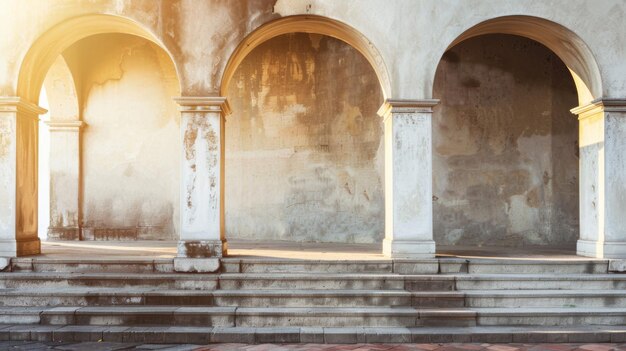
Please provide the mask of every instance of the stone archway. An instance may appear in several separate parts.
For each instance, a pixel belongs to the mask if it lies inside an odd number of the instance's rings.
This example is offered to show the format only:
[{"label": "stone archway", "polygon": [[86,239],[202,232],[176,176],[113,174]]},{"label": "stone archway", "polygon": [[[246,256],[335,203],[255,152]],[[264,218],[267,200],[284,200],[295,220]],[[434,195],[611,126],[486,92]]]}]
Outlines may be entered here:
[{"label": "stone archway", "polygon": [[[479,23],[464,31],[447,47],[446,51],[463,41],[473,37],[488,34],[509,34],[524,37],[538,42],[553,51],[565,64],[571,72],[577,87],[580,106],[588,103],[595,99],[602,97],[602,82],[600,72],[594,57],[589,48],[579,36],[571,30],[551,21],[536,17],[518,15],[498,17]],[[431,72],[431,77],[435,76],[436,66]],[[444,53],[439,56],[442,57]]]},{"label": "stone archway", "polygon": [[228,62],[223,72],[220,87],[222,97],[226,94],[232,76],[245,57],[255,48],[262,43],[274,37],[284,34],[300,32],[329,36],[341,40],[359,51],[370,63],[379,79],[383,93],[384,98],[392,97],[390,77],[385,63],[377,48],[364,36],[355,29],[344,23],[327,17],[308,15],[295,15],[272,21],[261,26],[245,38],[230,55]]},{"label": "stone archway", "polygon": [[[0,211],[0,230],[6,237],[1,238],[1,251],[8,256],[18,256],[40,253],[40,245],[37,233],[37,175],[38,115],[46,112],[37,106],[41,89],[48,71],[62,52],[75,43],[82,39],[99,34],[114,33],[128,34],[140,37],[153,43],[165,52],[177,71],[176,64],[167,48],[151,33],[133,20],[119,16],[98,14],[77,17],[61,22],[53,27],[35,41],[25,56],[21,64],[17,84],[17,97],[0,101],[1,111],[11,113],[13,124],[9,134],[3,139],[12,145],[12,153],[4,158],[8,161],[14,160],[15,164],[6,166],[11,170],[2,175],[11,186],[0,194],[3,198],[12,199]],[[69,127],[77,129],[79,125],[73,121]],[[67,124],[58,128],[69,128]],[[178,85],[180,91],[180,79]]]},{"label": "stone archway", "polygon": [[[179,245],[179,255],[198,258],[225,255],[227,251],[227,246],[224,229],[224,129],[225,115],[231,111],[225,97],[231,78],[242,61],[254,48],[271,38],[284,34],[298,32],[319,34],[333,37],[349,44],[361,53],[373,67],[379,80],[384,96],[389,96],[391,87],[389,75],[380,54],[364,36],[354,29],[343,23],[329,18],[318,16],[299,15],[282,18],[263,25],[254,31],[240,43],[230,55],[227,65],[221,75],[220,97],[208,97],[204,98],[184,97],[177,100],[183,110],[183,123],[188,127],[185,135],[186,155],[202,155],[208,162],[196,162],[197,157],[184,159],[182,189],[189,189],[183,196],[188,201],[184,203],[182,236]],[[194,214],[205,213],[203,219]],[[186,218],[185,211],[190,214]]]},{"label": "stone archway", "polygon": [[[591,103],[603,105],[602,98],[603,90],[600,72],[593,55],[586,44],[573,31],[553,22],[541,18],[528,16],[504,16],[482,22],[464,31],[448,46],[448,50],[469,39],[489,34],[507,34],[528,38],[545,46],[560,58],[567,67],[575,83],[579,104],[583,106]],[[580,217],[580,237],[577,251],[579,255],[603,257],[602,250],[598,249],[604,241],[604,204],[605,200],[604,189],[604,132],[598,133],[598,128],[604,128],[602,119],[586,118],[603,110],[589,114],[586,108],[583,112],[572,108],[572,113],[580,114],[579,131],[580,164],[579,179],[580,203],[579,207]],[[432,78],[436,74],[433,69]]]}]

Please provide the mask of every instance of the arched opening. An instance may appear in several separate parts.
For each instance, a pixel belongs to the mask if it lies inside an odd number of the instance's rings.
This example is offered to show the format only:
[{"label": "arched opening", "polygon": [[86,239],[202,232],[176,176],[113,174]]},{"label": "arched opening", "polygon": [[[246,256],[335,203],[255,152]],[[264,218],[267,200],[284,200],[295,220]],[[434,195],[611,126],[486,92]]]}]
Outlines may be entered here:
[{"label": "arched opening", "polygon": [[232,111],[226,122],[226,181],[226,233],[230,250],[237,247],[236,240],[306,242],[373,243],[377,244],[383,239],[384,219],[382,121],[376,113],[388,91],[388,78],[378,55],[367,41],[355,31],[340,23],[324,18],[312,16],[296,16],[279,20],[262,27],[243,41],[229,62],[222,81],[222,95],[227,97]]},{"label": "arched opening", "polygon": [[383,98],[391,97],[391,84],[388,71],[383,60],[382,56],[369,40],[355,29],[341,22],[326,17],[309,15],[297,15],[282,18],[265,24],[253,32],[242,41],[231,55],[222,76],[221,86],[221,95],[226,96],[234,73],[248,54],[258,46],[269,39],[288,33],[306,33],[317,34],[331,37],[341,40],[360,52],[373,68],[381,86]]},{"label": "arched opening", "polygon": [[147,246],[143,253],[175,255],[175,245],[169,241],[178,239],[180,122],[176,103],[170,98],[180,95],[180,85],[175,65],[169,53],[154,36],[132,21],[121,17],[105,15],[95,15],[71,19],[52,28],[31,47],[21,67],[18,83],[18,93],[26,100],[37,101],[44,85],[49,106],[50,147],[40,152],[50,155],[49,205],[46,210],[50,215],[47,234],[54,242],[44,246],[55,252],[77,248],[66,240],[88,240],[95,246],[83,245],[77,249],[99,252],[97,241],[105,241],[110,253],[128,255],[126,244],[110,245],[112,241],[146,240],[162,242]]},{"label": "arched opening", "polygon": [[[558,250],[564,253],[574,253],[579,232],[578,189],[578,122],[569,110],[577,104],[577,87],[568,68],[555,53],[540,43],[525,37],[506,34],[469,35],[465,40],[455,42],[443,56],[435,75],[434,96],[442,101],[433,114],[433,206],[434,236],[440,253],[476,252],[475,248],[505,247],[512,252],[521,250],[530,253]],[[491,249],[491,254],[502,255],[501,249]]]},{"label": "arched opening", "polygon": [[489,34],[509,34],[524,37],[540,43],[556,54],[568,68],[575,82],[580,106],[602,96],[602,82],[598,66],[592,53],[582,39],[569,29],[561,25],[541,18],[528,16],[517,15],[515,16],[505,16],[491,19],[480,23],[463,32],[448,46],[447,50],[468,39],[478,36]]}]

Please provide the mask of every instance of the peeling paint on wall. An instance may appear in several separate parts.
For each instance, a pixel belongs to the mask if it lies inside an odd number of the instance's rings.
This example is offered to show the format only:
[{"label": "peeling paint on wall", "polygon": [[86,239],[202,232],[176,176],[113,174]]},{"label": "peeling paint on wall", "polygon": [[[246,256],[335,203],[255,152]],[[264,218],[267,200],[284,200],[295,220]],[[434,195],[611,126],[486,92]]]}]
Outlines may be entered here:
[{"label": "peeling paint on wall", "polygon": [[433,116],[433,177],[434,235],[438,244],[523,246],[528,245],[555,245],[571,247],[575,244],[578,233],[578,138],[577,119],[568,111],[578,103],[573,79],[564,64],[548,49],[537,43],[525,38],[503,35],[489,35],[468,40],[454,47],[444,55],[437,72],[434,95],[442,101]]},{"label": "peeling paint on wall", "polygon": [[375,113],[382,103],[380,86],[374,71],[364,57],[349,45],[332,38],[313,34],[295,33],[274,38],[257,47],[242,63],[235,73],[228,91],[233,112],[226,125],[226,230],[228,239],[281,240],[334,242],[379,242],[383,237],[384,213],[382,178],[383,157],[382,140],[382,121]]}]

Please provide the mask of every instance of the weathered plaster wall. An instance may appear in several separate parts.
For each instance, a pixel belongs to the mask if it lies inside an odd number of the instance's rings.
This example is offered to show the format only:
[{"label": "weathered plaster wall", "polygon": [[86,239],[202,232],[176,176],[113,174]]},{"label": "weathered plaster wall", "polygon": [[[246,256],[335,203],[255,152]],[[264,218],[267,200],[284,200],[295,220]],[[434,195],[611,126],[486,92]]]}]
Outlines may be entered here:
[{"label": "weathered plaster wall", "polygon": [[[437,64],[446,47],[465,31],[475,25],[492,18],[511,15],[527,15],[546,19],[573,31],[590,50],[597,61],[602,79],[602,93],[610,98],[626,96],[626,65],[622,54],[626,47],[626,23],[623,19],[626,8],[622,0],[608,0],[604,1],[576,0],[555,3],[538,0],[498,1],[490,0],[474,1],[439,0],[397,0],[390,6],[387,0],[362,0],[356,5],[351,1],[321,0],[265,0],[261,1],[193,0],[96,0],[92,1],[72,0],[63,1],[7,0],[0,15],[0,87],[0,95],[13,96],[18,89],[18,76],[23,59],[35,40],[55,26],[71,18],[96,14],[108,14],[129,18],[154,36],[172,53],[181,76],[184,94],[199,95],[218,92],[221,72],[233,51],[243,38],[263,24],[276,18],[294,15],[315,15],[326,16],[347,24],[366,36],[380,52],[390,72],[393,98],[429,98],[432,91],[432,81]],[[562,39],[552,37],[551,42],[566,49],[575,40],[570,37]],[[541,34],[542,29],[539,25],[536,32]],[[76,35],[70,29],[67,36]]]},{"label": "weathered plaster wall", "polygon": [[435,94],[442,102],[433,115],[433,176],[434,236],[438,244],[479,245],[575,245],[578,233],[578,121],[568,110],[577,104],[576,92],[571,75],[561,61],[545,47],[525,38],[503,35],[488,35],[467,40],[454,47],[444,55],[437,72],[435,83]]},{"label": "weathered plaster wall", "polygon": [[283,240],[337,242],[377,242],[382,239],[384,210],[382,184],[383,152],[381,119],[376,113],[382,102],[380,85],[372,68],[359,52],[341,41],[325,36],[297,33],[279,36],[264,43],[247,56],[236,72],[227,94],[233,111],[226,124],[226,230],[228,239]]},{"label": "weathered plaster wall", "polygon": [[68,49],[64,56],[77,73],[82,98],[82,118],[86,125],[82,133],[82,231],[85,239],[168,239],[177,238],[179,190],[179,126],[180,114],[172,97],[179,94],[175,71],[170,59],[160,48],[144,39],[134,36],[118,34],[107,34],[86,38]]}]

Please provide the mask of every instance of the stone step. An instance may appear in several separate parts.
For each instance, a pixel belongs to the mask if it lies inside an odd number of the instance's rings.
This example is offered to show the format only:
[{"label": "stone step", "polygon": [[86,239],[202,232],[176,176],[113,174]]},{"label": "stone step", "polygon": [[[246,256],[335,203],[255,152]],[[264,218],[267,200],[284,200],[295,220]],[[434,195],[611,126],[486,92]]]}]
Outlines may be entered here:
[{"label": "stone step", "polygon": [[[340,307],[274,307],[268,308],[224,307],[107,306],[105,307],[59,307],[44,309],[41,314],[41,324],[114,325],[157,325],[204,326],[277,327],[296,325],[307,326],[346,327],[351,326],[470,326],[474,325],[491,326],[520,326],[527,325],[550,326],[589,325],[626,325],[626,308],[482,308],[460,309],[417,309],[404,307],[358,307],[354,308]],[[32,308],[23,315],[18,310],[10,309],[8,318],[4,316],[3,322],[18,321],[25,323],[34,323],[34,316]]]},{"label": "stone step", "polygon": [[10,265],[11,271],[16,272],[48,272],[97,273],[170,273],[174,272],[173,259],[169,258],[157,259],[134,259],[130,260],[118,259],[62,259],[40,258],[12,258]]},{"label": "stone step", "polygon": [[[332,308],[324,307],[295,308],[287,307],[258,308],[216,307],[118,306],[103,306],[101,307],[63,307],[41,308],[40,323],[48,325],[70,324],[83,325],[154,325],[252,327],[268,327],[297,325],[306,326],[409,326],[422,325],[423,321],[418,310],[408,307],[368,307],[348,308],[336,307]],[[426,321],[446,318],[455,323],[465,322],[467,318],[473,323],[475,314],[470,311],[446,311],[434,314],[425,313],[423,317]],[[31,314],[28,318],[23,319],[27,323],[33,323]],[[13,318],[15,313],[13,308],[8,308]],[[14,318],[14,323],[20,323],[22,319]],[[4,308],[0,310],[0,315],[4,312]]]},{"label": "stone step", "polygon": [[70,306],[66,307],[40,307],[39,310],[30,307],[23,317],[15,307],[0,307],[0,323],[17,323],[53,325],[73,324],[78,325],[160,325],[183,326],[269,327],[282,327],[295,325],[304,326],[344,327],[349,326],[431,326],[439,325],[454,326],[468,326],[475,325],[476,315],[475,311],[460,309],[418,309],[407,307],[281,307],[262,308],[242,307],[190,307],[168,306],[112,306],[90,307]]},{"label": "stone step", "polygon": [[[226,273],[220,275],[219,282],[220,289],[232,290],[253,289],[305,289],[326,290],[331,289],[335,290],[342,289],[371,290],[405,290],[404,276],[393,274],[327,274],[305,273]],[[454,287],[454,277],[444,277],[443,280],[449,283],[449,291]],[[424,276],[423,281],[430,281],[434,276]],[[427,289],[429,285],[415,283]]]},{"label": "stone step", "polygon": [[465,303],[465,294],[460,292],[411,292],[398,290],[276,290],[217,290],[213,292],[215,306],[264,307],[309,307],[324,306],[329,307],[333,306],[342,307],[369,307],[380,306],[397,307],[410,306],[424,308],[439,307],[443,308],[464,307]]},{"label": "stone step", "polygon": [[335,307],[410,306],[426,308],[434,307],[449,308],[463,307],[508,308],[535,307],[626,307],[626,291],[622,290],[479,290],[436,292],[411,292],[400,290],[214,290],[168,290],[147,288],[141,289],[126,289],[79,287],[66,288],[22,289],[0,289],[0,306],[97,306],[120,305],[156,305],[260,307],[313,307],[318,306]]},{"label": "stone step", "polygon": [[231,273],[307,273],[315,272],[326,273],[385,273],[408,274],[457,274],[461,273],[478,274],[599,274],[608,273],[609,260],[597,259],[564,259],[560,260],[552,259],[523,260],[517,259],[441,258],[415,260],[411,259],[375,260],[356,261],[352,260],[306,260],[284,259],[248,259],[222,258],[222,272]]},{"label": "stone step", "polygon": [[352,344],[357,343],[537,343],[621,343],[626,342],[626,326],[533,327],[418,327],[414,328],[398,327],[311,327],[293,326],[282,328],[216,327],[144,326],[100,326],[9,324],[0,325],[0,340],[17,340],[47,342],[80,342],[87,341],[120,342],[154,344],[191,344],[205,345],[211,343],[243,343],[247,344],[280,343]]},{"label": "stone step", "polygon": [[256,307],[314,307],[318,306],[355,307],[392,306],[438,307],[465,307],[465,294],[461,292],[409,292],[401,290],[217,290],[169,290],[146,288],[118,289],[110,288],[72,287],[68,288],[21,289],[0,289],[0,306],[99,306],[122,305],[150,305],[213,306]]},{"label": "stone step", "polygon": [[444,274],[449,273],[490,274],[603,274],[608,273],[609,260],[600,259],[517,259],[505,258],[491,259],[471,258],[467,259],[455,258],[439,258],[440,269],[439,272]]},{"label": "stone step", "polygon": [[[393,260],[306,260],[284,259],[247,259],[221,258],[222,267],[222,271],[228,273],[308,273],[312,272],[331,273],[393,273]],[[435,259],[416,262],[423,265],[426,264],[437,267],[438,263]]]},{"label": "stone step", "polygon": [[[626,275],[618,274],[493,274],[475,275],[455,275],[455,288],[462,291],[469,290],[551,290],[621,290],[626,289]],[[407,276],[407,289],[416,290],[411,288],[413,278]],[[417,284],[422,284],[421,279]]]},{"label": "stone step", "polygon": [[36,324],[55,325],[65,324],[86,325],[142,325],[264,327],[308,326],[343,327],[366,326],[396,326],[401,327],[424,326],[440,326],[444,327],[459,326],[563,326],[608,325],[617,326],[626,324],[626,308],[477,308],[437,309],[401,307],[282,307],[261,308],[241,307],[191,307],[169,306],[117,306],[85,307],[0,307],[0,323]]},{"label": "stone step", "polygon": [[34,289],[68,287],[105,287],[126,288],[139,287],[169,289],[194,289],[215,290],[218,285],[218,275],[212,274],[202,274],[156,273],[152,274],[130,273],[58,273],[46,272],[40,273],[32,272],[20,273],[13,272],[9,273],[0,273],[0,289],[27,288]]},{"label": "stone step", "polygon": [[[221,271],[227,273],[340,273],[421,274],[540,274],[601,274],[608,273],[609,261],[596,259],[572,259],[564,260],[544,259],[530,260],[508,259],[454,258],[374,260],[306,260],[259,258],[227,258],[221,259]],[[15,272],[64,272],[87,273],[170,273],[174,271],[173,258],[101,259],[84,259],[33,257],[11,258],[8,270]]]},{"label": "stone step", "polygon": [[140,289],[134,288],[128,289],[79,287],[70,288],[17,289],[0,289],[0,305],[5,306],[96,306],[119,305],[169,305],[192,306],[213,306],[213,295],[211,290],[168,290],[148,288]]},{"label": "stone step", "polygon": [[263,307],[313,307],[317,306],[336,307],[408,306],[412,306],[412,293],[400,290],[294,290],[217,290],[213,292],[215,306]]},{"label": "stone step", "polygon": [[214,290],[218,287],[227,290],[256,289],[337,290],[341,289],[374,290],[440,291],[499,290],[615,290],[626,289],[626,275],[616,274],[564,274],[560,275],[542,274],[527,275],[517,274],[500,274],[480,275],[470,274],[448,275],[410,275],[388,274],[328,274],[306,273],[234,273],[212,274],[158,273],[149,274],[133,273],[91,273],[11,272],[0,274],[0,289],[22,288],[90,287],[113,287],[126,288],[139,287],[169,289],[195,289]]},{"label": "stone step", "polygon": [[[465,296],[465,307],[473,307],[513,308],[532,307],[622,307],[626,307],[626,290],[483,290],[473,291],[457,292]],[[436,293],[432,293],[436,297]]]},{"label": "stone step", "polygon": [[486,326],[527,326],[531,325],[550,326],[604,325],[613,325],[617,326],[626,324],[626,308],[606,307],[596,307],[556,308],[537,307],[533,308],[470,308],[477,313],[477,325]]}]

